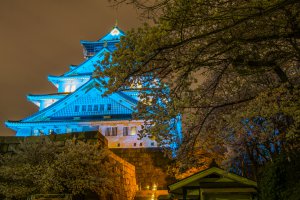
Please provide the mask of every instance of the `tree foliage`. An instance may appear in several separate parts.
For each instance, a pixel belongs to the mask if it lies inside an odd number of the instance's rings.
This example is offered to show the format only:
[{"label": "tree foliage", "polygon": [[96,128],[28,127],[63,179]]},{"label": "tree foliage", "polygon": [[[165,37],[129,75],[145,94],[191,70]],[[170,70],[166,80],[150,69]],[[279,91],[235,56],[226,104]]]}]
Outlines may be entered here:
[{"label": "tree foliage", "polygon": [[99,149],[97,145],[84,143],[85,142],[67,140],[64,145],[59,145],[58,143],[52,142],[47,138],[41,138],[40,142],[32,142],[26,141],[20,144],[13,154],[6,154],[1,156],[0,175],[0,197],[8,199],[26,199],[29,195],[36,194],[63,194],[82,195],[88,192],[96,193],[99,197],[112,192],[115,183],[113,182],[115,175],[113,171],[114,165],[110,162],[108,149]]},{"label": "tree foliage", "polygon": [[288,155],[283,154],[278,157],[272,162],[267,164],[264,171],[260,175],[259,184],[260,192],[260,200],[271,200],[275,199],[282,200],[299,200],[300,185],[299,181],[300,175],[299,171],[300,163],[299,152],[295,154],[287,156]]},{"label": "tree foliage", "polygon": [[[222,116],[223,123],[221,123],[223,131],[216,135],[221,138],[224,138],[223,145],[227,148],[225,155],[228,164],[235,167],[236,171],[241,169],[244,171],[237,171],[241,174],[248,175],[252,173],[252,177],[259,173],[261,167],[270,162],[273,162],[281,154],[293,156],[300,149],[299,142],[300,112],[299,89],[295,88],[291,91],[287,89],[284,86],[282,87],[262,92],[252,101],[245,107],[235,110],[233,114]],[[247,168],[242,166],[251,166]]]},{"label": "tree foliage", "polygon": [[[218,0],[169,0],[153,1],[131,0],[113,0],[114,4],[125,3],[134,4],[140,9],[144,9],[153,20],[152,25],[146,24],[140,28],[128,32],[126,37],[122,38],[117,50],[103,62],[104,68],[103,75],[111,77],[107,83],[110,92],[128,89],[137,84],[144,85],[140,90],[143,101],[139,103],[136,117],[144,119],[151,126],[146,126],[142,136],[154,136],[158,142],[162,144],[173,139],[172,134],[172,128],[168,128],[168,123],[180,113],[182,116],[184,137],[179,152],[184,159],[191,159],[194,165],[197,159],[193,156],[185,156],[191,154],[198,154],[201,158],[203,150],[213,155],[222,155],[230,160],[229,155],[234,156],[230,149],[238,149],[242,143],[240,138],[245,141],[251,140],[253,147],[270,140],[275,145],[278,139],[285,141],[290,135],[297,134],[299,129],[299,104],[291,107],[288,102],[291,95],[295,101],[299,98],[299,64],[300,52],[299,48],[300,30],[300,2],[295,0],[234,0],[230,1]],[[247,154],[247,160],[254,161],[249,158],[253,152],[248,151],[244,145],[240,152]],[[275,100],[283,94],[287,94],[278,108]],[[256,158],[264,160],[260,152],[256,152]],[[260,108],[265,115],[257,115]],[[245,130],[248,125],[254,130]],[[254,133],[249,137],[249,131]],[[283,91],[278,93],[278,88]],[[242,116],[238,113],[247,114]]]}]

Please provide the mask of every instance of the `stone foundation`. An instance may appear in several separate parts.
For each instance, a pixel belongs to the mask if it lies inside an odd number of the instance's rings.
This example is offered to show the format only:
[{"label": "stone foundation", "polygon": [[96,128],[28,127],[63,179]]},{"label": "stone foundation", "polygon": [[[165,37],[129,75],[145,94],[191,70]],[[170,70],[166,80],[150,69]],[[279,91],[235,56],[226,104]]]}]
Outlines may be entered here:
[{"label": "stone foundation", "polygon": [[[113,196],[111,198],[114,200],[129,200],[133,199],[136,193],[136,199],[148,199],[155,198],[162,194],[167,194],[167,186],[175,181],[175,177],[170,177],[167,173],[168,167],[172,161],[169,158],[165,157],[161,149],[156,147],[157,148],[113,148],[109,149],[115,154],[110,155],[116,164],[116,173],[122,174],[116,181],[120,182],[120,188],[116,189]],[[104,136],[95,131],[96,132],[88,132],[53,135],[47,136],[53,141],[59,142],[63,144],[66,139],[74,139],[90,143],[97,143],[104,147],[107,147],[107,141]],[[0,137],[0,153],[9,153],[20,144],[22,140],[38,141],[42,138],[39,136],[33,136],[31,137]]]},{"label": "stone foundation", "polygon": [[166,190],[168,185],[174,182],[174,177],[170,177],[167,173],[168,167],[171,161],[169,158],[165,157],[161,149],[159,148],[148,148],[130,149],[126,148],[122,149],[109,149],[123,159],[135,166],[137,183],[139,192],[141,190]]},{"label": "stone foundation", "polygon": [[111,156],[116,165],[116,173],[122,175],[117,178],[113,181],[116,181],[118,186],[119,186],[114,193],[113,197],[112,195],[112,200],[133,200],[136,194],[137,189],[136,180],[135,166],[129,163],[118,156],[112,153]]}]

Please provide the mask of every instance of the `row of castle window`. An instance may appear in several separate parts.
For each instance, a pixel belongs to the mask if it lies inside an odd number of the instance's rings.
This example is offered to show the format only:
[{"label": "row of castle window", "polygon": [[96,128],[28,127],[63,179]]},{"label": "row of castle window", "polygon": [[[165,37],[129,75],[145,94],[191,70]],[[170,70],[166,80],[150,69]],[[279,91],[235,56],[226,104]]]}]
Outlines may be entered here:
[{"label": "row of castle window", "polygon": [[[153,142],[151,142],[151,146],[154,147],[155,145],[155,143]],[[119,143],[118,142],[117,147],[121,147],[121,143]],[[142,147],[143,145],[142,141],[140,144],[139,142],[139,146]],[[137,145],[137,143],[133,143],[133,146],[136,147]]]},{"label": "row of castle window", "polygon": [[80,110],[80,106],[79,105],[75,105],[75,112],[80,112],[78,111],[86,112],[86,111],[90,112],[95,111],[93,112],[102,111],[111,111],[112,107],[112,105],[110,104],[102,104],[98,105],[82,105]]},{"label": "row of castle window", "polygon": [[[137,134],[137,127],[123,127],[123,136],[132,136]],[[33,130],[33,135],[49,134],[54,133],[60,133],[61,131],[60,129],[52,130],[54,129],[50,129],[49,128],[48,133],[41,129],[37,129]],[[117,136],[118,131],[117,127],[106,127],[105,130],[105,136]],[[72,132],[76,132],[77,130],[76,128],[70,129],[72,128],[67,128],[66,131],[68,133]]]},{"label": "row of castle window", "polygon": [[63,91],[68,92],[74,92],[76,89],[76,85],[66,85],[65,88],[65,90]]},{"label": "row of castle window", "polygon": [[[137,127],[130,127],[130,129],[129,131],[129,127],[123,127],[123,136],[132,136],[137,134]],[[118,127],[106,127],[105,130],[105,136],[117,136],[118,131]]]}]

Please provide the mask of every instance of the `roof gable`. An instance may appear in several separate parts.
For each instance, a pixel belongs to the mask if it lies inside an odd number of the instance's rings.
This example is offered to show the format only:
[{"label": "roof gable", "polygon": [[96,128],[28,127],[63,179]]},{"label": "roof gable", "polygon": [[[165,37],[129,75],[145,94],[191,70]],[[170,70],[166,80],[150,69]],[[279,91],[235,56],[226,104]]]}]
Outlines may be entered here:
[{"label": "roof gable", "polygon": [[[37,113],[22,120],[23,122],[46,121],[57,119],[62,117],[79,116],[107,115],[122,114],[133,114],[137,102],[128,98],[124,98],[124,96],[118,93],[114,93],[103,97],[105,90],[97,79],[93,78],[85,84],[79,88],[73,93],[54,103],[50,106],[38,112]],[[86,105],[86,111],[82,111],[82,106],[78,112],[75,112],[75,106],[81,106]],[[94,110],[94,105],[98,105],[98,111]],[[100,105],[104,105],[104,110],[100,109]],[[89,111],[89,106],[92,106],[92,111]],[[110,104],[111,109],[108,109],[108,104]]]},{"label": "roof gable", "polygon": [[237,183],[251,187],[257,187],[257,183],[256,182],[251,180],[226,171],[217,167],[211,167],[211,168],[201,171],[193,175],[188,177],[168,186],[170,190],[170,191],[174,191],[186,186],[197,185],[204,182],[209,183]]},{"label": "roof gable", "polygon": [[99,65],[102,60],[104,60],[106,53],[110,53],[110,50],[106,48],[103,48],[103,49],[94,55],[94,56],[82,63],[72,70],[71,70],[63,75],[64,76],[70,76],[86,74],[92,74],[95,69],[95,66]]},{"label": "roof gable", "polygon": [[[53,115],[49,116],[51,120],[52,119],[58,119],[62,117],[71,117],[69,116],[75,117],[86,116],[113,115],[117,115],[132,114],[133,110],[119,103],[120,98],[116,97],[114,98],[111,96],[106,96],[102,97],[102,93],[97,89],[93,88],[75,100],[53,114]],[[77,107],[77,111],[76,112],[75,107]]]},{"label": "roof gable", "polygon": [[123,36],[125,36],[125,34],[119,27],[115,26],[110,32],[100,39],[97,41],[101,42],[108,41],[117,40],[121,40],[119,39]]}]

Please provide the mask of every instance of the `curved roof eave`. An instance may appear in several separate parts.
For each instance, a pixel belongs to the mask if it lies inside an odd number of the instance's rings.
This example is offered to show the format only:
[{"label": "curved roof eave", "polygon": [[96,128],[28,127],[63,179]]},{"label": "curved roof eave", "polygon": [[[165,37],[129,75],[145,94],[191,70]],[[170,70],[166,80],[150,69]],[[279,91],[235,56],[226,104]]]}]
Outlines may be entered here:
[{"label": "curved roof eave", "polygon": [[76,70],[82,66],[86,63],[91,61],[92,59],[96,58],[101,54],[104,52],[112,52],[107,48],[105,47],[102,49],[90,58],[86,60],[82,63],[80,64],[75,68],[67,72],[60,77],[71,75],[69,74],[71,74]]},{"label": "curved roof eave", "polygon": [[[118,26],[114,26],[111,31],[104,36],[99,39],[100,40],[94,41],[82,40],[81,39],[80,44],[84,45],[82,44],[87,44],[92,43],[90,44],[95,44],[99,43],[100,44],[104,44],[106,42],[119,42],[121,37],[125,36],[126,35],[124,31],[119,28]],[[119,32],[117,35],[113,35],[113,31],[116,30]]]},{"label": "curved roof eave", "polygon": [[97,122],[108,122],[112,121],[116,122],[121,121],[128,121],[142,123],[145,121],[143,120],[135,120],[131,118],[116,119],[112,119],[108,118],[107,119],[95,120],[79,120],[65,121],[67,120],[61,121],[39,121],[31,122],[13,121],[5,121],[5,124],[7,127],[14,128],[14,130],[16,130],[21,126],[25,127],[39,125],[47,124],[50,125],[57,125],[70,124],[75,123],[73,124],[84,123]]},{"label": "curved roof eave", "polygon": [[[75,99],[77,94],[82,92],[83,90],[87,90],[87,91],[94,87],[98,89],[99,88],[94,86],[99,85],[101,85],[101,82],[96,78],[92,78],[92,79],[78,88],[76,91],[67,95],[58,101],[52,104],[46,108],[40,111],[36,112],[36,113],[21,120],[23,122],[29,122],[29,120],[33,120],[43,115],[47,115],[47,113],[48,113],[57,106],[64,103],[67,100],[72,99],[75,95]],[[130,99],[125,99],[124,97],[117,93],[112,93],[111,96],[116,95],[120,96],[124,101],[124,103],[126,102],[129,104],[128,107],[132,106],[136,106],[136,101],[134,101]],[[129,109],[131,109],[130,107]]]},{"label": "curved roof eave", "polygon": [[59,76],[50,75],[49,74],[48,79],[50,82],[55,81],[63,81],[67,80],[82,79],[90,79],[90,78],[92,74],[86,74],[88,75],[83,75],[63,76],[65,75]]},{"label": "curved roof eave", "polygon": [[52,94],[28,94],[27,96],[27,100],[32,101],[42,100],[51,99],[60,99],[64,97],[69,94],[71,93],[54,93]]}]

